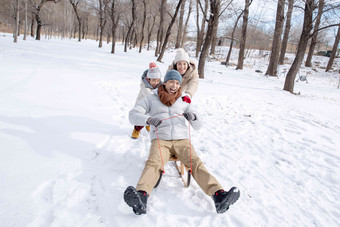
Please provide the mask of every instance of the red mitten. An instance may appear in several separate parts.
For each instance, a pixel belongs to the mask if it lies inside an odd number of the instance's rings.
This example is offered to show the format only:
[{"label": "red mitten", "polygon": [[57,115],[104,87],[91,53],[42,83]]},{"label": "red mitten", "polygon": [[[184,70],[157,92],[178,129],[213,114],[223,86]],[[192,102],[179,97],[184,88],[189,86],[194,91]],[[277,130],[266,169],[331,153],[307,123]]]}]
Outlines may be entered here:
[{"label": "red mitten", "polygon": [[190,105],[191,101],[191,100],[189,96],[188,95],[183,97],[182,96],[182,100],[185,102],[189,103]]}]

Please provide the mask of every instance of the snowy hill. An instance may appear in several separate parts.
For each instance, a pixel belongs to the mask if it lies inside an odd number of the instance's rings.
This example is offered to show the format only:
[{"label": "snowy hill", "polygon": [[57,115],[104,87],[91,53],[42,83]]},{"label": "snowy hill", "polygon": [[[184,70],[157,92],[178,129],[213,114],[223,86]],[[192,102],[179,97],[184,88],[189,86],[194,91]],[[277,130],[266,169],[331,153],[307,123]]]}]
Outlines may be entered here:
[{"label": "snowy hill", "polygon": [[[133,49],[124,54],[122,46],[118,45],[116,54],[110,54],[110,44],[98,49],[96,41],[54,40],[35,41],[31,39],[14,44],[10,34],[1,34],[0,41],[0,226],[179,226],[340,226],[340,183],[340,90],[336,89],[338,77],[316,73],[309,78],[309,83],[297,82],[295,90],[302,93],[298,96],[282,91],[284,78],[268,78],[255,72],[255,68],[248,68],[240,71],[212,62],[206,64],[205,80],[200,80],[199,89],[193,100],[193,104],[202,116],[204,127],[199,131],[192,131],[192,143],[206,167],[227,189],[234,185],[241,189],[241,198],[224,214],[216,214],[212,199],[204,194],[194,180],[189,188],[184,187],[173,166],[168,162],[161,184],[150,196],[146,215],[136,216],[123,200],[123,192],[127,186],[136,184],[147,158],[150,142],[147,131],[143,130],[139,141],[130,138],[133,127],[128,120],[128,112],[133,106],[139,90],[140,77],[150,61],[156,61],[153,51],[139,53]],[[164,75],[176,52],[166,52],[163,63],[157,63]],[[265,68],[263,60],[260,64],[254,63],[255,67]]]}]

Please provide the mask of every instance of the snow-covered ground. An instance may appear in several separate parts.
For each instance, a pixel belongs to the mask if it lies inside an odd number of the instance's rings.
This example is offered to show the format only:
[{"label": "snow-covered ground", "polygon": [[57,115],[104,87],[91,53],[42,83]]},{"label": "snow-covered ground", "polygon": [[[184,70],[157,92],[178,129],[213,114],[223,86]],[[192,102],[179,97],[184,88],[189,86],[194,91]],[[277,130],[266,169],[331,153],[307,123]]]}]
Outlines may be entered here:
[{"label": "snow-covered ground", "polygon": [[[199,88],[192,102],[203,119],[204,127],[199,131],[192,131],[192,143],[209,171],[228,189],[233,185],[241,189],[241,198],[224,214],[216,214],[212,199],[203,193],[194,180],[189,188],[184,187],[174,167],[168,162],[161,184],[150,196],[146,215],[136,216],[123,200],[123,192],[127,186],[136,184],[146,161],[150,143],[147,131],[143,130],[140,139],[134,141],[130,138],[133,127],[128,120],[128,112],[133,106],[139,90],[140,77],[150,61],[156,61],[153,51],[139,53],[133,49],[124,54],[122,45],[117,45],[117,54],[110,54],[110,45],[106,44],[100,49],[95,41],[82,41],[53,39],[37,41],[31,39],[14,44],[10,34],[0,34],[0,226],[169,226],[340,226],[340,138],[340,89],[336,89],[338,81],[337,74],[326,74],[318,69],[309,78],[309,83],[298,82],[295,86],[295,92],[302,92],[299,96],[283,91],[284,78],[269,78],[255,72],[256,68],[265,71],[267,62],[259,58],[246,58],[247,69],[236,71],[234,67],[227,68],[217,62],[208,62],[206,66],[205,79],[200,80]],[[164,75],[176,52],[170,51],[165,54],[164,63],[157,63]],[[319,58],[320,63],[325,65],[328,58]]]}]

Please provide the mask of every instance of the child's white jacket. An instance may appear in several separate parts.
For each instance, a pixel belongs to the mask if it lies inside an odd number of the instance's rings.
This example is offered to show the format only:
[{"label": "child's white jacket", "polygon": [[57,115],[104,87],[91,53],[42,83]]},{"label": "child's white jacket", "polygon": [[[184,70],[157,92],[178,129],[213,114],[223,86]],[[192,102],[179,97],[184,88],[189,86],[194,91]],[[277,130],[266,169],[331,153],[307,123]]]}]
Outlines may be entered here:
[{"label": "child's white jacket", "polygon": [[[190,121],[190,125],[196,130],[200,129],[202,126],[201,122],[196,112],[192,109],[192,105],[182,100],[182,97],[186,95],[184,92],[181,97],[177,99],[175,103],[170,107],[163,104],[160,100],[158,94],[158,88],[153,90],[153,94],[146,97],[139,101],[135,106],[129,113],[129,120],[131,124],[136,125],[146,126],[148,124],[146,122],[150,116],[152,117],[156,117],[163,120],[163,121],[159,127],[157,127],[157,131],[159,139],[164,140],[172,140],[189,139],[189,130],[188,126],[187,121],[184,116],[176,117],[186,112],[191,112],[196,114],[196,120]],[[150,135],[151,140],[157,139],[156,131],[154,126],[151,126]]]}]

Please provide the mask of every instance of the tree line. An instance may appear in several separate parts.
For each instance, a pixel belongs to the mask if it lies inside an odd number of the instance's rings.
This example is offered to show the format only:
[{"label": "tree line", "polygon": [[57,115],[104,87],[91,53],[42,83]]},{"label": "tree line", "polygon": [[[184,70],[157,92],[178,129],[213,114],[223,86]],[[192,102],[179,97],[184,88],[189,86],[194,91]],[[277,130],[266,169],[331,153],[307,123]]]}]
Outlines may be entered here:
[{"label": "tree line", "polygon": [[[20,31],[24,33],[24,41],[28,34],[40,41],[42,33],[48,38],[54,36],[65,38],[77,38],[79,42],[84,39],[97,39],[99,47],[102,47],[105,37],[107,43],[111,43],[111,53],[115,53],[115,42],[123,42],[125,53],[129,48],[138,47],[140,53],[144,48],[149,50],[153,44],[157,61],[161,61],[166,50],[170,45],[176,48],[185,47],[185,43],[195,34],[196,54],[200,78],[204,78],[205,63],[209,55],[214,55],[217,41],[218,31],[225,30],[231,37],[229,51],[226,57],[226,64],[228,67],[235,40],[239,40],[239,52],[236,70],[242,70],[247,51],[256,43],[260,42],[259,34],[269,37],[268,33],[271,33],[271,39],[266,39],[271,41],[271,52],[268,67],[265,75],[272,76],[278,76],[278,65],[283,65],[288,43],[297,32],[300,36],[296,38],[298,43],[295,58],[286,76],[284,90],[294,93],[294,81],[303,61],[306,52],[308,53],[305,67],[311,67],[315,47],[320,40],[320,34],[325,31],[337,26],[337,33],[326,71],[332,68],[340,37],[340,2],[336,0],[279,0],[275,1],[257,0],[246,0],[242,1],[230,0],[0,0],[0,25],[4,28],[12,28],[14,42],[17,42]],[[275,26],[272,33],[262,29],[257,25],[261,19],[248,16],[257,13],[251,11],[253,4],[266,3],[270,2],[276,4],[276,11]],[[297,31],[292,33],[292,17],[295,11],[298,22]],[[228,21],[227,25],[222,21]]]}]

